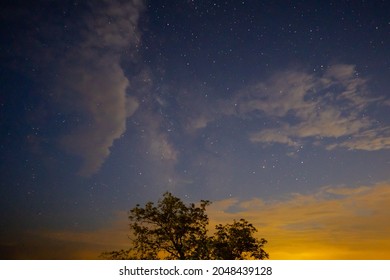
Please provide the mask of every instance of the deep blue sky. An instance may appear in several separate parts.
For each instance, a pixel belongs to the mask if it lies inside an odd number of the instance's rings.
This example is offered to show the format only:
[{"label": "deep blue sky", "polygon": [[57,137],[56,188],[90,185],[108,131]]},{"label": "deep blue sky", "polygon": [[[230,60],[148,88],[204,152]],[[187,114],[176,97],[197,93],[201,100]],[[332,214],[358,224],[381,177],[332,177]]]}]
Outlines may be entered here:
[{"label": "deep blue sky", "polygon": [[2,1],[0,19],[0,242],[3,258],[12,257],[11,252],[23,243],[22,232],[51,231],[82,231],[100,228],[114,220],[116,211],[126,211],[136,204],[158,199],[164,191],[170,191],[187,201],[260,198],[264,200],[282,199],[293,193],[306,194],[327,186],[352,188],[389,181],[390,149],[390,5],[387,1],[133,1]]}]

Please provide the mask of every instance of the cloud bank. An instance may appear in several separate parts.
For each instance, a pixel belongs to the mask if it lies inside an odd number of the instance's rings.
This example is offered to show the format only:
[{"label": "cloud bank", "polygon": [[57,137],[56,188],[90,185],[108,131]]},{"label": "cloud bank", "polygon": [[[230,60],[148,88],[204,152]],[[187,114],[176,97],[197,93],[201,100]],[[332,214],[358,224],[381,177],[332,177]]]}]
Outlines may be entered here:
[{"label": "cloud bank", "polygon": [[144,8],[141,1],[99,1],[90,7],[91,12],[85,19],[85,29],[80,31],[82,35],[80,42],[71,48],[61,60],[59,65],[60,73],[57,85],[57,98],[71,107],[72,113],[81,117],[73,131],[61,138],[61,143],[66,150],[82,158],[82,162],[79,174],[89,176],[97,172],[110,153],[110,148],[115,140],[119,138],[126,130],[126,119],[135,112],[139,104],[136,98],[128,95],[126,91],[130,84],[121,67],[121,54],[126,50],[135,51],[135,44],[139,41],[138,22],[140,14]]}]

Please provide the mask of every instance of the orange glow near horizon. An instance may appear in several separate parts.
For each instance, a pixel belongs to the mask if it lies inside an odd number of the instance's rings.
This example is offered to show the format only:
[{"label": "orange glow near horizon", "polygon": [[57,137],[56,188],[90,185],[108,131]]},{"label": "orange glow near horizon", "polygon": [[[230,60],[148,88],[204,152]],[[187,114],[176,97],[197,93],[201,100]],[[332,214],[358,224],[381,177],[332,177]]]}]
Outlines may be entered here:
[{"label": "orange glow near horizon", "polygon": [[[309,195],[296,194],[283,201],[265,202],[259,199],[241,202],[233,199],[215,202],[209,214],[213,224],[218,223],[226,223],[234,219],[244,218],[253,223],[259,231],[259,237],[267,238],[268,242],[265,248],[270,254],[270,259],[295,260],[316,259],[327,260],[350,259],[390,259],[390,192],[390,184],[383,183],[370,187],[348,188],[322,188],[319,192]],[[232,213],[228,213],[229,208],[241,209]]]},{"label": "orange glow near horizon", "polygon": [[[264,248],[270,255],[270,260],[340,260],[345,259],[356,260],[375,259],[379,260],[390,259],[390,183],[381,183],[370,187],[363,186],[356,188],[338,188],[326,187],[321,189],[316,193],[308,195],[294,194],[287,199],[275,201],[264,201],[258,198],[246,201],[231,199],[217,201],[211,204],[207,210],[210,221],[210,234],[217,223],[225,224],[243,218],[254,224],[258,231],[258,237],[263,237],[269,241]],[[34,232],[32,243],[34,248],[41,248],[40,252],[35,258],[47,258],[46,252],[52,252],[54,248],[66,248],[66,252],[62,256],[57,254],[52,258],[75,259],[97,259],[102,252],[127,248],[129,244],[128,236],[129,232],[127,217],[127,212],[117,212],[117,218],[111,225],[94,231],[86,232],[73,232],[69,231],[55,232]],[[56,244],[53,248],[50,244]]]}]

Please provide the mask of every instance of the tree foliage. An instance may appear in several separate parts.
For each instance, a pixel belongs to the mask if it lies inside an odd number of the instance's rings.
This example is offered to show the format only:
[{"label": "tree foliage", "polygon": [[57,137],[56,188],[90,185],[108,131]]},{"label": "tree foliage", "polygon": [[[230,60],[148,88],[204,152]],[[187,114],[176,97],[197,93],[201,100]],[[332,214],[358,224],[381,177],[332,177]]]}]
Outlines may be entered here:
[{"label": "tree foliage", "polygon": [[253,234],[257,231],[255,227],[244,219],[225,225],[217,225],[215,234],[209,237],[207,228],[209,219],[206,213],[206,207],[211,203],[203,199],[198,206],[192,203],[188,207],[178,198],[167,191],[155,206],[153,202],[148,202],[143,208],[139,205],[129,211],[129,215],[130,227],[132,231],[132,245],[131,249],[103,253],[101,257],[112,259],[190,259],[194,260],[221,259],[242,259],[246,258],[263,259],[268,258],[268,254],[262,248],[268,242],[264,239],[256,239]]},{"label": "tree foliage", "polygon": [[216,226],[216,232],[213,239],[213,247],[212,245],[214,259],[227,260],[240,260],[248,258],[259,259],[265,259],[269,257],[268,253],[265,252],[263,248],[267,241],[264,238],[256,239],[253,234],[258,231],[253,225],[244,219],[240,219],[239,222],[235,221],[231,224],[224,225],[220,224]]}]

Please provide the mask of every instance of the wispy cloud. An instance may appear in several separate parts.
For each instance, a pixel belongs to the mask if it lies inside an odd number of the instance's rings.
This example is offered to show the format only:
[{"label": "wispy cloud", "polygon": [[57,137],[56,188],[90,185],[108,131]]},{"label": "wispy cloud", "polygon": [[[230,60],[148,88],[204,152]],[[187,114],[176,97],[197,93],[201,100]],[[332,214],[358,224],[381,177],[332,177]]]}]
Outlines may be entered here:
[{"label": "wispy cloud", "polygon": [[249,113],[257,110],[261,111],[270,116],[279,117],[285,117],[290,111],[300,116],[304,116],[315,104],[315,102],[311,100],[304,102],[305,95],[313,89],[318,82],[313,76],[302,72],[292,71],[287,71],[276,74],[267,81],[258,83],[242,90],[236,97],[236,103],[238,103],[240,113]]},{"label": "wispy cloud", "polygon": [[268,80],[249,87],[239,92],[235,98],[235,103],[239,105],[238,112],[241,117],[256,111],[263,113],[263,117],[274,120],[277,125],[271,128],[264,129],[251,133],[249,138],[252,142],[265,144],[280,143],[295,147],[304,141],[320,143],[326,138],[326,148],[331,149],[338,147],[346,147],[350,149],[375,150],[389,148],[389,142],[390,136],[388,123],[378,127],[376,120],[367,114],[368,108],[384,98],[370,97],[367,90],[367,81],[359,77],[353,65],[332,65],[321,76],[297,71],[287,71],[276,74]]},{"label": "wispy cloud", "polygon": [[294,70],[287,70],[276,73],[267,79],[253,84],[236,92],[230,99],[220,100],[206,106],[211,108],[209,113],[203,111],[196,117],[192,118],[191,127],[195,130],[204,129],[210,122],[230,116],[245,119],[249,118],[273,124],[269,126],[249,132],[249,140],[254,143],[269,145],[276,143],[294,147],[307,143],[313,143],[323,146],[327,149],[341,148],[367,150],[389,149],[390,129],[389,123],[379,123],[370,112],[373,107],[384,106],[389,103],[385,98],[373,95],[369,90],[369,82],[360,76],[353,65],[340,64],[330,66],[320,74]]},{"label": "wispy cloud", "polygon": [[381,128],[375,128],[369,129],[351,137],[341,143],[329,145],[327,148],[331,150],[340,147],[346,148],[350,150],[360,150],[373,151],[385,149],[390,149],[390,127],[385,127]]},{"label": "wispy cloud", "polygon": [[293,140],[286,131],[290,130],[289,126],[285,126],[284,129],[265,129],[259,132],[251,133],[249,138],[252,142],[256,143],[257,142],[263,143],[266,145],[268,144],[279,143],[294,147],[299,146],[299,142],[296,141],[298,140]]}]

